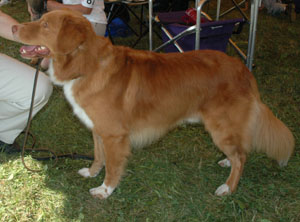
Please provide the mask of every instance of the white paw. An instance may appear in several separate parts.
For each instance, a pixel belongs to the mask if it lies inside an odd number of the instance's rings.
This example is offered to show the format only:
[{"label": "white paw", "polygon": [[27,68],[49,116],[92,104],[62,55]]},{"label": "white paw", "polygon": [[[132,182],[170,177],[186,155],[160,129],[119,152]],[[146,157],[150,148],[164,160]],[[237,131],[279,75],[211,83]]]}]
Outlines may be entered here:
[{"label": "white paw", "polygon": [[223,185],[219,186],[215,192],[215,195],[220,196],[228,195],[232,193],[231,192],[229,186],[226,184],[221,184]]},{"label": "white paw", "polygon": [[89,168],[83,168],[79,170],[78,173],[82,176],[86,178],[91,177],[89,170]]},{"label": "white paw", "polygon": [[94,196],[95,197],[102,199],[105,199],[110,196],[112,192],[113,192],[115,188],[109,187],[109,186],[107,187],[104,183],[100,186],[95,188],[93,188],[89,190],[90,194]]},{"label": "white paw", "polygon": [[100,173],[101,169],[98,169],[100,170],[93,175],[90,174],[89,168],[83,168],[79,170],[78,173],[82,176],[86,178],[91,177],[95,177]]},{"label": "white paw", "polygon": [[231,165],[230,161],[226,158],[226,159],[219,161],[218,164],[222,167],[231,167]]}]

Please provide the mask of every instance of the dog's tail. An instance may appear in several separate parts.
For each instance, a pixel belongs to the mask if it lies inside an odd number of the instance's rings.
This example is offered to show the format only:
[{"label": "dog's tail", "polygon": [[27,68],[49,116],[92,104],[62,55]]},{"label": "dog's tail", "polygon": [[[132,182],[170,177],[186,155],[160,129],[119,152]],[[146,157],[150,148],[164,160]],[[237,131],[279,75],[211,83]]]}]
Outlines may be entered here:
[{"label": "dog's tail", "polygon": [[280,166],[286,166],[295,146],[294,138],[290,130],[286,126],[285,124],[275,117],[269,108],[264,104],[259,101],[255,111],[256,115],[256,120],[252,123],[256,123],[251,127],[253,131],[252,145],[253,149],[259,152],[263,152],[267,154],[267,156],[276,160]]}]

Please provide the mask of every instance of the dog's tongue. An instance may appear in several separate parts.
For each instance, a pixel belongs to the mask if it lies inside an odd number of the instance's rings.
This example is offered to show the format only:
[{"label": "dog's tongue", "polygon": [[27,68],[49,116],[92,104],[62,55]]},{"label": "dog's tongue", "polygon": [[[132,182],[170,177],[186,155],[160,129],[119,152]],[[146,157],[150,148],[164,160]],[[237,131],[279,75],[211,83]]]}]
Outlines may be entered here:
[{"label": "dog's tongue", "polygon": [[22,46],[20,49],[21,56],[26,58],[43,57],[49,54],[50,52],[50,51],[47,47],[41,46]]},{"label": "dog's tongue", "polygon": [[30,52],[34,50],[34,49],[38,47],[39,46],[22,46],[20,50],[23,51],[21,50],[25,51],[23,50]]}]

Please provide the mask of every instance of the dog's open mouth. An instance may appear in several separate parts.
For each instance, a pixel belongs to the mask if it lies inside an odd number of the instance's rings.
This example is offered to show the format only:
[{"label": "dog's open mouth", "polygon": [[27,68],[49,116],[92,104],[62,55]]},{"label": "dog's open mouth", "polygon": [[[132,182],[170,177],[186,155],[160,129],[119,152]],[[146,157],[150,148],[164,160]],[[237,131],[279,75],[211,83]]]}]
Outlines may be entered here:
[{"label": "dog's open mouth", "polygon": [[20,49],[20,53],[22,57],[27,58],[34,58],[45,57],[50,54],[50,50],[47,47],[38,45],[32,46],[32,45],[30,46],[22,46]]}]

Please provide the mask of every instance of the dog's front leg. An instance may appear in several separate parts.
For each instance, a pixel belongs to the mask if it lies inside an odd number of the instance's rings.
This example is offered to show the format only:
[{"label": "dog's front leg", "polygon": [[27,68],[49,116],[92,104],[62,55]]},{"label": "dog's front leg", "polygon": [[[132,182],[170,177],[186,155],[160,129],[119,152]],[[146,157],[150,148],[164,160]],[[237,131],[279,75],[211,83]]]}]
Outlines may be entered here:
[{"label": "dog's front leg", "polygon": [[94,160],[92,166],[89,168],[83,168],[78,171],[78,173],[84,177],[96,177],[100,172],[105,164],[105,160],[103,144],[100,136],[94,131],[93,130],[94,149]]},{"label": "dog's front leg", "polygon": [[127,159],[130,153],[130,144],[128,136],[106,136],[102,137],[103,144],[104,148],[105,162],[105,169],[106,173],[104,181],[102,185],[98,187],[90,189],[90,193],[95,197],[102,199],[104,199],[111,195],[111,194],[118,184],[124,171],[125,166],[127,161]]}]

